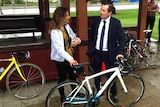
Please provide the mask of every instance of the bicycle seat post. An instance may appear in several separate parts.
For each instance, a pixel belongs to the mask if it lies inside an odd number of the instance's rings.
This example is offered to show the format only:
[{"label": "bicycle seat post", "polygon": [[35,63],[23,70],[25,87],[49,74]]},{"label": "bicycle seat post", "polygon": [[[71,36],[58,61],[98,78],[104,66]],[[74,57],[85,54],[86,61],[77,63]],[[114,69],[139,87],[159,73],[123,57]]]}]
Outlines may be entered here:
[{"label": "bicycle seat post", "polygon": [[152,32],[152,30],[143,30],[143,31],[145,34],[145,38],[149,39],[148,38],[147,36],[149,32]]}]

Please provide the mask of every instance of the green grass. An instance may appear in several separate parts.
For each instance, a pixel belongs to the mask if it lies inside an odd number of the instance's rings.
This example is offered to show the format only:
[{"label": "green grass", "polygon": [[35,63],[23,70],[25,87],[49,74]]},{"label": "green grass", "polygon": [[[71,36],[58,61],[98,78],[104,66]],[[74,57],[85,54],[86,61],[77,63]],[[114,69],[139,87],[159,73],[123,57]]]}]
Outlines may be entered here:
[{"label": "green grass", "polygon": [[[119,19],[120,20],[123,27],[132,26],[137,26],[138,20],[138,9],[131,9],[127,10],[116,10],[116,14],[113,14],[112,16]],[[155,24],[153,29],[152,38],[153,38],[157,39],[158,37],[158,23],[160,15],[157,13],[156,15],[156,19]],[[89,11],[88,14],[88,16],[99,16],[99,11]],[[75,14],[77,13],[73,12],[72,11],[71,16],[75,16],[74,17],[77,15]]]}]

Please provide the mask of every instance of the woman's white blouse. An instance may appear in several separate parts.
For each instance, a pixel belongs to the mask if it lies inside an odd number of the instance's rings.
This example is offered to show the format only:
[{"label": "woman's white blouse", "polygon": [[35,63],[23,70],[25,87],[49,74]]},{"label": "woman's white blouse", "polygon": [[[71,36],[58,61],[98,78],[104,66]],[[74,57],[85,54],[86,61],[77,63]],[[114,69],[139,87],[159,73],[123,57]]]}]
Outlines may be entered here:
[{"label": "woman's white blouse", "polygon": [[[74,58],[66,52],[64,46],[64,40],[63,35],[60,29],[54,29],[56,30],[52,30],[51,33],[51,55],[50,53],[51,60],[54,60],[59,62],[63,62],[65,60],[69,61]],[[71,28],[69,24],[65,24],[65,27],[69,35],[70,36],[72,41],[74,41],[74,39],[76,36],[76,35]]]}]

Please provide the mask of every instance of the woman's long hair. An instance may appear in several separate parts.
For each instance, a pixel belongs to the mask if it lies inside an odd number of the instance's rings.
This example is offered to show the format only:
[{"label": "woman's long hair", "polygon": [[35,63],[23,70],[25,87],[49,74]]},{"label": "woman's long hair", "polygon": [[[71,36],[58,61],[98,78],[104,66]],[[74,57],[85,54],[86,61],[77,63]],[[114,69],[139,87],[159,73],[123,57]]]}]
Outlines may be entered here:
[{"label": "woman's long hair", "polygon": [[53,14],[53,17],[49,25],[49,30],[48,32],[50,35],[51,31],[51,30],[55,29],[59,29],[62,22],[65,17],[67,10],[68,12],[67,8],[63,7],[60,7],[56,8],[56,9]]}]

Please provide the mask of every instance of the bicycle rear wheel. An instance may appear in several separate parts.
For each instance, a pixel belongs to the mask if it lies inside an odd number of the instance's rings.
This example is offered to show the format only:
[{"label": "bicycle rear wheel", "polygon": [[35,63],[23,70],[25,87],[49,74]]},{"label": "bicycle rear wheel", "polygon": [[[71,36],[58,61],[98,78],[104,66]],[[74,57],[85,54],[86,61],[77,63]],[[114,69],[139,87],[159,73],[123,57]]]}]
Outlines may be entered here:
[{"label": "bicycle rear wheel", "polygon": [[7,76],[6,81],[6,86],[8,91],[14,96],[21,99],[27,99],[32,98],[36,96],[40,93],[44,86],[45,80],[45,76],[41,68],[38,66],[34,64],[30,63],[22,63],[18,65],[20,66],[19,67],[22,73],[22,74],[27,81],[28,82],[26,82],[22,79],[18,73],[17,69],[15,67],[11,70],[10,71]]},{"label": "bicycle rear wheel", "polygon": [[[72,99],[73,94],[70,93],[72,92],[74,93],[77,89],[80,85],[78,82],[72,81],[66,81],[68,82],[63,82],[57,85],[53,88],[50,91],[47,96],[46,101],[45,103],[46,107],[67,107],[65,106],[70,107],[86,107],[87,104],[82,104],[82,102],[86,101],[86,100],[88,97],[88,92],[86,88],[84,87],[82,87],[79,92],[80,93],[84,96],[82,96],[76,95],[76,96],[71,103],[68,103],[68,104],[64,102],[70,101],[71,97]],[[58,90],[64,90],[64,94],[63,95],[61,94],[60,96],[60,91]],[[72,103],[77,103],[75,104]],[[74,89],[74,92],[73,91]],[[70,94],[72,95],[69,95]]]},{"label": "bicycle rear wheel", "polygon": [[145,52],[146,58],[145,59],[147,64],[150,65],[155,65],[158,61],[160,56],[159,55],[159,44],[157,44],[154,42],[149,42],[145,48]]},{"label": "bicycle rear wheel", "polygon": [[[129,74],[125,76],[123,76],[123,78],[124,82],[128,91],[127,95],[126,93],[125,93],[121,84],[118,79],[116,79],[113,81],[112,82],[108,88],[107,93],[107,98],[111,105],[113,105],[115,107],[128,107],[132,106],[138,102],[142,97],[144,93],[145,88],[143,80],[138,75],[134,74]],[[120,100],[116,103],[113,101],[111,92],[111,88],[116,81],[117,89],[117,95],[119,99]]]}]

